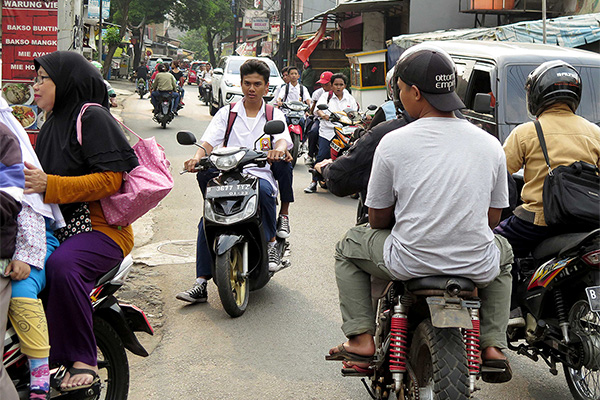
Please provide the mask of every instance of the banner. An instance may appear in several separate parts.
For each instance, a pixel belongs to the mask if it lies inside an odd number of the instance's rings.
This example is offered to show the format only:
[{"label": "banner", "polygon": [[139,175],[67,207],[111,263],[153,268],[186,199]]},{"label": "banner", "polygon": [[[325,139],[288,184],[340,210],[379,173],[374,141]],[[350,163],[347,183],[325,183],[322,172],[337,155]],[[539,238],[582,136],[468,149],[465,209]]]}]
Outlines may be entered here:
[{"label": "banner", "polygon": [[[99,19],[99,9],[100,7],[99,0],[89,0],[88,5],[88,19]],[[110,0],[102,0],[102,19],[107,20],[110,16]]]},{"label": "banner", "polygon": [[304,41],[297,52],[297,56],[303,63],[307,61],[309,57],[320,42],[324,35],[326,30],[327,24],[327,18],[323,18],[321,25],[317,32],[315,32],[314,36]]},{"label": "banner", "polygon": [[29,134],[30,139],[34,145],[37,132],[45,120],[45,113],[35,105],[34,100],[33,80],[36,75],[33,59],[57,50],[58,16],[58,1],[42,1],[4,0],[2,10],[2,95],[13,108],[13,113]]}]

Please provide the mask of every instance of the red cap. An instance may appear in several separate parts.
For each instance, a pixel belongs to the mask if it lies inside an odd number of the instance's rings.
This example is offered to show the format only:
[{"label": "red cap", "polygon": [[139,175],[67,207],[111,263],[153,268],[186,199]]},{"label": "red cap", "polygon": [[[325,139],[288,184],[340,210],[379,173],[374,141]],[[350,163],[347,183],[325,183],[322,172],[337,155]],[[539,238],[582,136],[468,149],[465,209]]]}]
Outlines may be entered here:
[{"label": "red cap", "polygon": [[316,82],[320,84],[325,84],[329,83],[333,74],[333,73],[329,71],[324,71],[320,76],[320,80]]}]

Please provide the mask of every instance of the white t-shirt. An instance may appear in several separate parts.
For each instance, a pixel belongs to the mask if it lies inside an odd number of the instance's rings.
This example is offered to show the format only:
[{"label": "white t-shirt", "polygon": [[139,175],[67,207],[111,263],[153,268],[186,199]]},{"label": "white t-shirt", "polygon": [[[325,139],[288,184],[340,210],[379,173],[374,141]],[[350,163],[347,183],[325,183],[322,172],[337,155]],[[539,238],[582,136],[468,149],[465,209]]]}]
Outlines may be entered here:
[{"label": "white t-shirt", "polygon": [[[257,140],[264,135],[264,125],[266,124],[265,103],[263,100],[263,105],[255,118],[248,118],[242,100],[233,106],[233,111],[238,113],[233,125],[231,131],[227,145],[229,147],[243,147],[253,149],[257,148]],[[202,136],[202,140],[207,142],[214,148],[220,146],[223,142],[231,107],[227,106],[221,108],[213,118]],[[244,169],[245,172],[260,178],[266,179],[272,186],[276,194],[277,186],[268,163],[265,167],[249,167]],[[273,136],[272,146],[274,147],[276,142],[281,139],[285,139],[287,143],[287,150],[291,149],[293,145],[286,125],[284,132]],[[285,123],[286,119],[283,113],[279,109],[274,109],[273,120],[280,120]]]},{"label": "white t-shirt", "polygon": [[[324,92],[320,97],[317,103],[317,107],[320,104],[328,104],[329,112],[353,110],[358,111],[358,104],[351,94],[344,88],[343,95],[341,101],[334,93],[328,103],[329,92]],[[325,120],[321,120],[319,128],[319,136],[331,141],[335,135],[334,130],[334,123]]]},{"label": "white t-shirt", "polygon": [[448,274],[466,277],[477,283],[491,282],[499,272],[500,253],[493,240],[494,236],[488,225],[488,208],[504,208],[508,206],[508,194],[506,160],[501,146],[497,139],[465,120],[448,118],[422,118],[385,135],[376,150],[368,188],[366,205],[372,208],[382,209],[394,206],[395,223],[384,247],[384,263],[398,279],[403,280],[432,275]]},{"label": "white t-shirt", "polygon": [[294,86],[291,82],[287,84],[289,86],[287,99],[285,94],[286,92],[286,85],[282,85],[279,90],[276,98],[284,102],[293,101],[300,101],[300,94],[302,90],[302,102],[305,102],[311,98],[308,89],[304,86],[298,83]]}]

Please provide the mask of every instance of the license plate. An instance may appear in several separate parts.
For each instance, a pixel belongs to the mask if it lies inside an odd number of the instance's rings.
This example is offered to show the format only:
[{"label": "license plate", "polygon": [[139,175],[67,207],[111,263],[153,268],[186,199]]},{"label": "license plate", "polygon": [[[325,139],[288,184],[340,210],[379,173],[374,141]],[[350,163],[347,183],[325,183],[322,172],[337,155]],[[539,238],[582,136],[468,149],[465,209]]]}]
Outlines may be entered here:
[{"label": "license plate", "polygon": [[232,197],[236,197],[250,195],[251,185],[247,184],[242,184],[240,185],[233,185],[213,186],[207,188],[207,197],[209,198]]},{"label": "license plate", "polygon": [[597,287],[590,287],[586,288],[586,291],[591,310],[596,312],[600,312],[600,286],[595,286]]}]

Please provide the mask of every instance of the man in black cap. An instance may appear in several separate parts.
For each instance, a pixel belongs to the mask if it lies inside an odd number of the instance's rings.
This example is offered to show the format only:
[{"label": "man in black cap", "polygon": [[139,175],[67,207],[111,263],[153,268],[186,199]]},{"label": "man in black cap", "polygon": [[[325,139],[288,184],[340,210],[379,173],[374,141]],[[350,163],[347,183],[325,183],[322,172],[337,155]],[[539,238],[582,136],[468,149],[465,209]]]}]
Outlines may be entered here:
[{"label": "man in black cap", "polygon": [[[455,66],[449,55],[440,49],[418,44],[404,53],[396,68],[395,77],[400,88],[400,99],[406,111],[415,121],[384,136],[376,150],[367,192],[370,226],[363,225],[351,228],[336,246],[335,269],[343,321],[342,329],[349,341],[331,349],[327,359],[344,361],[345,371],[351,374],[369,374],[369,361],[374,353],[375,314],[371,302],[371,276],[388,280],[404,280],[435,275],[454,275],[471,279],[478,287],[481,300],[481,343],[483,366],[497,367],[501,372],[482,374],[484,380],[490,382],[507,382],[512,376],[507,359],[500,350],[506,348],[506,328],[509,313],[512,253],[506,240],[493,234],[492,229],[499,221],[502,209],[508,206],[506,163],[500,143],[496,139],[467,121],[455,117],[454,111],[465,107],[455,92],[456,77]],[[467,374],[467,367],[456,367]]]}]

